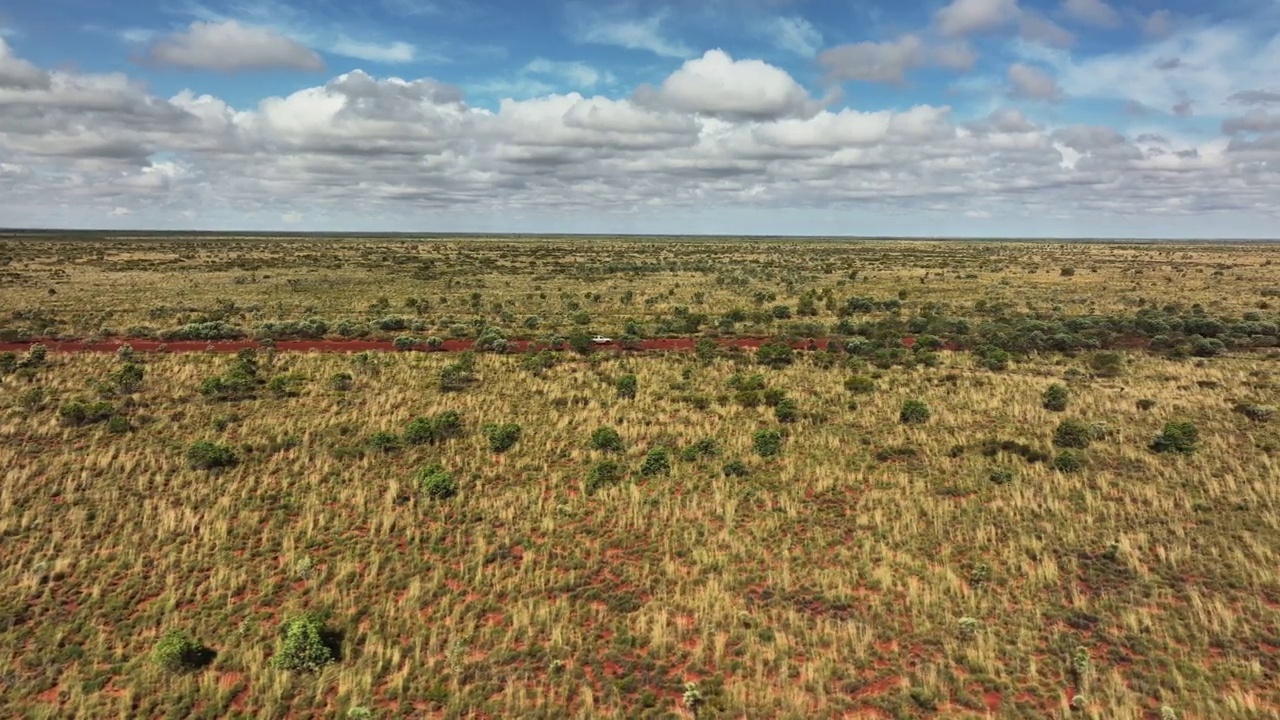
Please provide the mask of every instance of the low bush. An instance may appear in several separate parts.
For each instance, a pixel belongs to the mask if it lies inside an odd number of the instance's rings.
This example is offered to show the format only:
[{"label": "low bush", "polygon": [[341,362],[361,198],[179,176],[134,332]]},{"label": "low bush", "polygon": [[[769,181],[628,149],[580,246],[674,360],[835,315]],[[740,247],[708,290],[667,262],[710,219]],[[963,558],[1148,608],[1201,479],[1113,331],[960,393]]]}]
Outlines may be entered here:
[{"label": "low bush", "polygon": [[315,672],[336,660],[336,652],[326,641],[323,621],[315,614],[308,613],[290,618],[282,624],[282,635],[280,647],[270,661],[273,666],[280,669],[297,672]]},{"label": "low bush", "polygon": [[1054,432],[1052,440],[1053,445],[1060,448],[1079,449],[1086,449],[1090,445],[1092,438],[1089,426],[1077,419],[1069,418],[1059,423]]},{"label": "low bush", "polygon": [[900,410],[899,418],[901,423],[906,424],[922,424],[928,421],[932,415],[929,406],[923,401],[918,399],[907,399],[903,404]]},{"label": "low bush", "polygon": [[762,457],[770,458],[778,455],[782,452],[783,438],[782,431],[770,429],[761,429],[755,433],[753,440],[753,447],[756,453]]},{"label": "low bush", "polygon": [[406,426],[403,435],[405,443],[411,445],[437,444],[461,435],[463,430],[461,416],[455,411],[449,410],[427,417],[420,417],[413,420]]},{"label": "low bush", "polygon": [[618,483],[623,479],[623,472],[619,463],[607,460],[596,464],[589,473],[586,483],[586,493],[591,494]]},{"label": "low bush", "polygon": [[1069,449],[1061,452],[1054,457],[1051,463],[1051,467],[1058,472],[1067,473],[1073,473],[1078,472],[1084,468],[1085,464],[1085,458],[1084,453],[1078,450]]},{"label": "low bush", "polygon": [[669,474],[671,467],[670,455],[666,448],[659,447],[650,450],[640,468],[640,475],[648,477]]},{"label": "low bush", "polygon": [[238,463],[238,458],[233,449],[228,446],[207,441],[198,441],[191,444],[186,451],[186,459],[191,468],[205,470],[232,467]]},{"label": "low bush", "polygon": [[183,672],[197,669],[208,663],[213,653],[207,648],[194,640],[185,632],[178,630],[171,630],[161,637],[152,651],[151,658],[155,664],[170,672]]},{"label": "low bush", "polygon": [[616,429],[606,426],[599,428],[592,433],[589,444],[592,449],[607,452],[623,452],[625,448],[623,441]]},{"label": "low bush", "polygon": [[1069,402],[1069,391],[1066,385],[1059,383],[1055,383],[1047,388],[1043,397],[1043,407],[1047,410],[1055,412],[1061,412],[1066,410]]},{"label": "low bush", "polygon": [[1163,429],[1152,442],[1152,449],[1161,453],[1171,453],[1190,454],[1197,449],[1199,442],[1199,435],[1198,428],[1192,423],[1188,421],[1174,421],[1166,424]]},{"label": "low bush", "polygon": [[445,500],[454,497],[458,490],[458,484],[452,473],[448,472],[441,464],[436,463],[420,470],[416,475],[415,480],[421,493],[426,497],[433,500]]},{"label": "low bush", "polygon": [[505,424],[488,424],[481,430],[488,439],[490,450],[500,454],[511,449],[520,439],[522,430],[520,424],[509,423]]}]

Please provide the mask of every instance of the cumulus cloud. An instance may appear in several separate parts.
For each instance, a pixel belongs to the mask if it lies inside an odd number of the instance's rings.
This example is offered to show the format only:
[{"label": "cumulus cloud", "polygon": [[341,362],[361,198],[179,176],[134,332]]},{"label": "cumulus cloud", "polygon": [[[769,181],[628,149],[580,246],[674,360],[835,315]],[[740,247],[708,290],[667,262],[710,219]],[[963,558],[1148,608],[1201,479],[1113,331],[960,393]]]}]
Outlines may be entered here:
[{"label": "cumulus cloud", "polygon": [[1016,97],[1031,99],[1050,100],[1060,99],[1061,92],[1055,79],[1044,71],[1022,63],[1015,63],[1008,68],[1006,76],[1009,84],[1010,93]]},{"label": "cumulus cloud", "polygon": [[[1146,134],[1133,138],[1109,126],[1041,126],[1013,108],[999,108],[979,119],[955,118],[949,106],[921,105],[902,110],[824,109],[781,69],[713,51],[678,68],[663,82],[632,97],[599,97],[589,92],[555,92],[533,99],[506,99],[490,109],[470,105],[459,88],[431,79],[386,77],[354,71],[313,86],[239,107],[212,95],[187,90],[162,99],[125,75],[43,71],[49,82],[0,86],[0,213],[13,224],[117,223],[182,225],[192,222],[271,226],[296,219],[300,228],[340,218],[370,218],[374,228],[421,226],[427,217],[504,218],[517,230],[531,212],[562,218],[640,212],[665,219],[717,207],[732,216],[873,207],[898,216],[958,218],[967,211],[1043,219],[1078,212],[1101,223],[1144,215],[1182,226],[1215,211],[1280,215],[1280,178],[1265,169],[1280,161],[1280,122],[1259,108],[1224,123],[1225,136],[1202,141]],[[1053,92],[1022,78],[1025,94],[1047,98]],[[543,69],[591,79],[588,73],[548,64]],[[110,218],[114,208],[128,208],[133,215]],[[361,212],[342,215],[356,201]]]},{"label": "cumulus cloud", "polygon": [[146,59],[154,64],[189,69],[234,72],[253,70],[286,69],[305,71],[319,71],[324,69],[324,63],[318,54],[299,43],[268,28],[246,25],[233,20],[222,22],[193,22],[187,30],[166,36],[151,45],[146,54]]},{"label": "cumulus cloud", "polygon": [[644,87],[637,90],[635,97],[640,104],[684,112],[717,116],[759,119],[812,115],[820,107],[810,97],[807,91],[785,71],[759,60],[735,60],[723,50],[710,50],[700,58],[687,61],[655,89]]},{"label": "cumulus cloud", "polygon": [[953,0],[950,4],[937,11],[934,18],[940,32],[949,36],[957,36],[991,31],[1015,21],[1021,13],[1017,0]]},{"label": "cumulus cloud", "polygon": [[1100,28],[1116,28],[1122,24],[1120,14],[1104,0],[1065,0],[1062,4],[1062,11],[1064,15],[1078,22]]},{"label": "cumulus cloud", "polygon": [[15,56],[4,39],[0,36],[0,89],[32,89],[47,88],[50,82],[49,75],[29,62]]}]

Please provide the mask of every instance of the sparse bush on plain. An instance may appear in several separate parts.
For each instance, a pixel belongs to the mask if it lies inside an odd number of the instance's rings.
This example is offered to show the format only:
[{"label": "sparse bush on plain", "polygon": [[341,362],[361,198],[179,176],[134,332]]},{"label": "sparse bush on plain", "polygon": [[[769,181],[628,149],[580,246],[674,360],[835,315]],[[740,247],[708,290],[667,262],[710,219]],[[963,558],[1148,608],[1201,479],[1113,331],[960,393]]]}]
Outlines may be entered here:
[{"label": "sparse bush on plain", "polygon": [[1066,385],[1059,383],[1055,383],[1047,388],[1043,397],[1043,407],[1049,411],[1058,412],[1062,412],[1066,410],[1068,406],[1070,394]]},{"label": "sparse bush on plain", "polygon": [[631,399],[636,396],[637,388],[637,376],[633,374],[628,374],[619,377],[615,382],[618,398]]},{"label": "sparse bush on plain", "polygon": [[1084,453],[1079,450],[1073,449],[1068,449],[1060,452],[1054,457],[1051,463],[1051,467],[1059,472],[1066,473],[1073,473],[1078,472],[1085,467],[1086,462]]},{"label": "sparse bush on plain", "polygon": [[756,453],[762,457],[769,458],[775,457],[781,453],[783,442],[783,435],[781,431],[772,429],[761,429],[754,434],[753,441],[753,447]]},{"label": "sparse bush on plain", "polygon": [[928,422],[931,416],[931,411],[928,405],[923,400],[917,399],[907,399],[902,405],[899,415],[900,422],[907,425],[922,424]]},{"label": "sparse bush on plain", "polygon": [[623,440],[617,430],[611,427],[605,426],[597,429],[592,433],[589,444],[592,449],[605,452],[623,452],[625,448]]},{"label": "sparse bush on plain", "polygon": [[446,500],[456,495],[458,491],[458,484],[453,474],[449,472],[440,464],[436,463],[420,470],[415,476],[415,480],[422,494],[430,500]]},{"label": "sparse bush on plain", "polygon": [[490,451],[497,453],[503,453],[514,447],[521,437],[522,429],[520,425],[515,423],[506,423],[504,424],[488,424],[483,427],[482,431],[488,440]]},{"label": "sparse bush on plain", "polygon": [[197,669],[206,663],[211,652],[185,632],[180,630],[170,630],[161,637],[152,650],[151,658],[156,665],[169,672],[184,672]]},{"label": "sparse bush on plain", "polygon": [[594,465],[588,475],[586,483],[586,493],[591,494],[621,482],[624,473],[619,463],[611,460],[605,460]]},{"label": "sparse bush on plain", "polygon": [[198,441],[191,444],[186,451],[186,461],[194,469],[207,470],[232,467],[237,464],[239,460],[235,452],[228,446],[207,441]]},{"label": "sparse bush on plain", "polygon": [[325,642],[325,630],[323,622],[318,615],[307,613],[290,618],[282,624],[282,638],[278,649],[271,660],[271,664],[278,669],[297,672],[316,672],[336,660],[334,650]]},{"label": "sparse bush on plain", "polygon": [[1089,447],[1092,437],[1089,426],[1082,421],[1074,418],[1069,418],[1060,422],[1054,431],[1052,441],[1055,446],[1060,448],[1085,449]]},{"label": "sparse bush on plain", "polygon": [[640,475],[648,477],[670,474],[671,466],[670,452],[665,448],[659,447],[651,449],[642,464],[640,470]]},{"label": "sparse bush on plain", "polygon": [[1198,428],[1194,423],[1187,421],[1171,421],[1165,425],[1163,429],[1153,441],[1151,447],[1157,452],[1187,454],[1193,453],[1198,447],[1200,438]]}]

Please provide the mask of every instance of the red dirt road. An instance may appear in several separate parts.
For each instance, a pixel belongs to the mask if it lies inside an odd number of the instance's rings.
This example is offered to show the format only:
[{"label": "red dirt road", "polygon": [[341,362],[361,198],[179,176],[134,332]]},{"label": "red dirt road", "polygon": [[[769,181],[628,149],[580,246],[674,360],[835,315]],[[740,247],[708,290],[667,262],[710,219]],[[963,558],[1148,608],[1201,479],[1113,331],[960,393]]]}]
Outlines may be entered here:
[{"label": "red dirt road", "polygon": [[[100,341],[42,339],[37,341],[0,343],[0,352],[25,352],[34,344],[43,344],[52,352],[92,352],[111,353],[126,345],[139,352],[171,352],[178,353],[201,352],[234,353],[247,348],[262,349],[265,345],[254,340],[216,341],[179,341],[165,342],[149,339],[116,339]],[[320,340],[281,340],[274,343],[275,350],[284,352],[353,353],[367,351],[397,351],[391,341],[375,340]],[[616,341],[597,346],[602,350],[625,351],[693,351],[698,338],[642,339],[635,348],[624,348]],[[768,342],[769,337],[714,338],[719,347],[754,349]],[[457,352],[474,349],[474,342],[469,340],[447,340],[436,352]],[[827,348],[828,338],[817,338],[791,342],[792,347],[798,349]],[[509,342],[509,352],[522,352],[530,348],[539,349],[547,346],[533,341],[514,340]],[[914,338],[904,338],[903,345],[910,348],[914,343]],[[411,352],[432,352],[420,346]]]}]

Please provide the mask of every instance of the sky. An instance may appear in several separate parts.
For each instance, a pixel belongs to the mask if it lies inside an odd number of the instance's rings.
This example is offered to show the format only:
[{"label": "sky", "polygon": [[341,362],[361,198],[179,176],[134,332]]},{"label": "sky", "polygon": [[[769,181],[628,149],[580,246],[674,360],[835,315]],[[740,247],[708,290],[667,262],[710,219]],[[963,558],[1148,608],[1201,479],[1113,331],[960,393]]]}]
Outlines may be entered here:
[{"label": "sky", "polygon": [[595,0],[43,0],[0,4],[0,227],[112,228],[288,231],[618,233],[1011,237],[1276,238],[1280,211],[1280,0],[936,0]]}]

